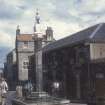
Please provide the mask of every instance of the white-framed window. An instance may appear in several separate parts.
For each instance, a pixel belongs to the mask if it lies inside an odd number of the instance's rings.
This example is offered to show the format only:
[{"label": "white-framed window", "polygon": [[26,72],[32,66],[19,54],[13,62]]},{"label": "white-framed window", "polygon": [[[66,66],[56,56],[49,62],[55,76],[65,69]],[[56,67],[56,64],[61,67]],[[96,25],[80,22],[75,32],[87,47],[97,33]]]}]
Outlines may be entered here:
[{"label": "white-framed window", "polygon": [[28,48],[28,41],[24,41],[23,44],[23,48]]}]

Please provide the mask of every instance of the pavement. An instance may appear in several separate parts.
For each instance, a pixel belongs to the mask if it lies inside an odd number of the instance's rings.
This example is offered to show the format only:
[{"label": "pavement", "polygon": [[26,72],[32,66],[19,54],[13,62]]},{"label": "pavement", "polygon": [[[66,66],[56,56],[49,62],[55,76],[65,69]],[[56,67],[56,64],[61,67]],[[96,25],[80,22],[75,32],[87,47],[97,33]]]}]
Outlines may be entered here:
[{"label": "pavement", "polygon": [[9,91],[7,95],[6,104],[7,105],[12,105],[12,102],[13,98],[17,97],[16,96],[16,92],[14,91]]},{"label": "pavement", "polygon": [[[16,96],[16,92],[14,91],[9,91],[7,95],[6,104],[7,105],[12,105],[12,101]],[[47,104],[49,103],[43,103],[43,102],[39,104],[35,103],[30,104],[32,103],[28,104],[30,105],[53,105],[51,103]],[[69,104],[65,104],[66,105],[87,105],[85,104],[79,104],[75,103],[71,103]],[[61,104],[61,105],[65,105],[63,104]]]}]

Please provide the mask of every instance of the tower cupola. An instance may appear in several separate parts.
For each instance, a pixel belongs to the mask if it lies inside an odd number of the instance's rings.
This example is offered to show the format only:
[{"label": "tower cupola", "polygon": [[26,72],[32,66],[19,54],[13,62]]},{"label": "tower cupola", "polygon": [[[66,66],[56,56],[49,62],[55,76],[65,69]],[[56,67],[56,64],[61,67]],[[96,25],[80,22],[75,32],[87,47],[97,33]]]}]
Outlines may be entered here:
[{"label": "tower cupola", "polygon": [[47,27],[46,33],[47,41],[53,41],[54,37],[53,39],[53,31],[51,27]]},{"label": "tower cupola", "polygon": [[18,24],[16,31],[16,35],[20,35],[20,29]]}]

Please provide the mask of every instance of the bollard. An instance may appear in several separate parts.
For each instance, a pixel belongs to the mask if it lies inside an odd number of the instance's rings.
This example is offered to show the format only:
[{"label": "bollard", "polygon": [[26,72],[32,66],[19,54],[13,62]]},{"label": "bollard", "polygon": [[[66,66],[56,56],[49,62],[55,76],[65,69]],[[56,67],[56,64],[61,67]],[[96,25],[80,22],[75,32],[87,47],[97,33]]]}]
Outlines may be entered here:
[{"label": "bollard", "polygon": [[16,96],[19,97],[23,97],[22,90],[22,86],[17,86],[16,89]]}]

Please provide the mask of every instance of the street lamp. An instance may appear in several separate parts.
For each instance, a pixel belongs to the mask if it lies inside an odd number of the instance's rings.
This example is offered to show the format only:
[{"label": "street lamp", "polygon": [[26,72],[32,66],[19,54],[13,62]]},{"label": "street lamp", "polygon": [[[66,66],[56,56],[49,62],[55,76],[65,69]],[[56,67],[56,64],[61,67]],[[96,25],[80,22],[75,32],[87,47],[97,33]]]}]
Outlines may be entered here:
[{"label": "street lamp", "polygon": [[53,83],[53,87],[56,98],[58,95],[59,87],[60,85],[58,81],[56,81]]}]

